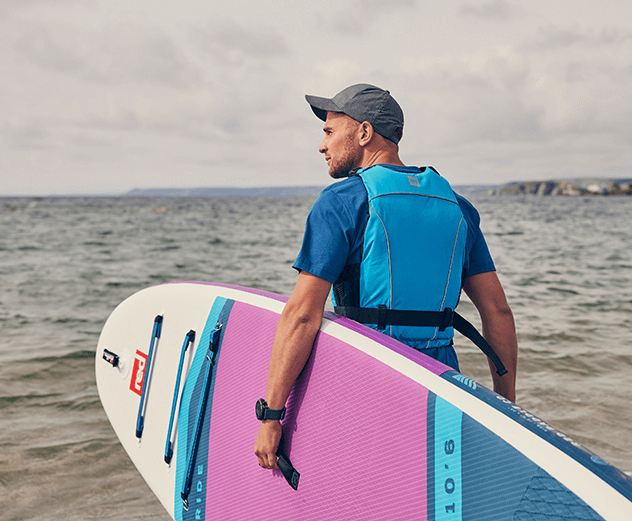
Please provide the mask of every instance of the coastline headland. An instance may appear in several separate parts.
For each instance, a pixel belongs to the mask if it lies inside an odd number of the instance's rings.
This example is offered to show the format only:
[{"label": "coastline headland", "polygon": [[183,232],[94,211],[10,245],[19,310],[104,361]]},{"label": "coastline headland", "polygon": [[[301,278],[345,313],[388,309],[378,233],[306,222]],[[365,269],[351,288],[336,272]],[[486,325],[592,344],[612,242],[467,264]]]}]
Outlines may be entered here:
[{"label": "coastline headland", "polygon": [[[526,195],[549,196],[593,196],[632,195],[632,178],[575,178],[567,179],[511,182],[501,185],[484,184],[476,185],[460,185],[456,184],[452,186],[456,192],[466,197],[471,197],[489,195]],[[159,197],[178,196],[182,197],[195,196],[200,197],[225,196],[248,197],[318,196],[325,186],[286,186],[284,187],[260,187],[248,188],[226,187],[170,188],[137,188],[119,195],[125,197]]]},{"label": "coastline headland", "polygon": [[527,195],[550,196],[597,196],[620,195],[632,195],[632,179],[628,178],[613,179],[611,178],[578,178],[573,179],[516,182],[513,182],[502,185],[490,191],[490,195]]}]

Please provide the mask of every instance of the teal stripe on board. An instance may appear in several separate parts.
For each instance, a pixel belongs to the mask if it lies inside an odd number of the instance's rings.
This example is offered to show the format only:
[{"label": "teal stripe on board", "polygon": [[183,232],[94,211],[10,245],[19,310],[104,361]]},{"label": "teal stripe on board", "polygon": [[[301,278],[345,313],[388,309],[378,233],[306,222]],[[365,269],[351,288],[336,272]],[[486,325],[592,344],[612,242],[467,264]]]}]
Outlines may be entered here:
[{"label": "teal stripe on board", "polygon": [[434,463],[434,487],[435,521],[462,521],[462,412],[448,402],[437,396],[435,402]]},{"label": "teal stripe on board", "polygon": [[209,314],[202,334],[199,339],[198,344],[192,364],[187,375],[181,403],[178,425],[178,445],[176,469],[176,482],[174,502],[174,507],[176,521],[182,521],[182,501],[180,495],[184,482],[186,471],[188,447],[192,434],[189,436],[189,422],[185,420],[190,416],[190,403],[196,408],[199,400],[192,401],[194,388],[202,369],[207,352],[211,334],[215,327],[220,314],[228,299],[217,297],[214,302]]}]

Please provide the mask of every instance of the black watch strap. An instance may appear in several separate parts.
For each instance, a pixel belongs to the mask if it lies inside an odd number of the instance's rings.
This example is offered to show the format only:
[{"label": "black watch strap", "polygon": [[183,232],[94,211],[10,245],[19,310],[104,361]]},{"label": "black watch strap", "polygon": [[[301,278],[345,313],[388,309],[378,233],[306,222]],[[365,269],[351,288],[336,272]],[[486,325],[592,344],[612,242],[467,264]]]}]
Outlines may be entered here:
[{"label": "black watch strap", "polygon": [[286,409],[284,406],[281,410],[270,409],[268,406],[266,401],[262,398],[257,401],[256,408],[256,415],[258,420],[272,420],[281,421],[285,415]]},{"label": "black watch strap", "polygon": [[280,421],[284,418],[286,410],[285,407],[284,408],[280,410],[276,410],[270,409],[269,408],[265,409],[264,419],[267,420],[275,420]]}]

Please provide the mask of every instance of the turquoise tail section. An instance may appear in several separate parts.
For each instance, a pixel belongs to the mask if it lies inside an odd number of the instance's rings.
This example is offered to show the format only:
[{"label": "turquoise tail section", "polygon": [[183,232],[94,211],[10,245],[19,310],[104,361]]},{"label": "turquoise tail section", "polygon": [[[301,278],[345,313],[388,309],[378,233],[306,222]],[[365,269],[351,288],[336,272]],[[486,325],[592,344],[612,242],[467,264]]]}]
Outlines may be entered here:
[{"label": "turquoise tail section", "polygon": [[[228,300],[217,296],[209,313],[202,335],[199,339],[197,349],[186,379],[184,390],[182,394],[178,425],[178,445],[176,469],[176,483],[174,503],[174,507],[176,521],[185,521],[188,516],[182,507],[181,493],[186,475],[187,455],[189,454],[195,423],[189,420],[196,414],[201,392],[200,380],[203,375],[203,369],[205,365],[207,350],[212,333]],[[199,476],[206,478],[206,468],[196,469]],[[195,519],[196,506],[193,502],[190,511]],[[198,487],[196,482],[193,487]]]}]

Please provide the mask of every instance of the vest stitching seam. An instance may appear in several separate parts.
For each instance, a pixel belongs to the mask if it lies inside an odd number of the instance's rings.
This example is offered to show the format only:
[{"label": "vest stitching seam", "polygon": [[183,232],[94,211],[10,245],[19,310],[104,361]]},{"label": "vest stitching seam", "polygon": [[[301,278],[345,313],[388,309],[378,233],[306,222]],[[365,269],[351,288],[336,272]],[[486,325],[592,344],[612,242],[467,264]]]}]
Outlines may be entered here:
[{"label": "vest stitching seam", "polygon": [[370,205],[371,201],[379,197],[387,196],[392,195],[410,195],[431,198],[441,200],[455,204],[458,206],[460,204],[456,201],[443,197],[425,194],[421,194],[412,192],[390,192],[388,193],[375,195],[371,199],[367,200]]},{"label": "vest stitching seam", "polygon": [[[369,205],[369,209],[374,212],[376,216],[379,220],[383,228],[386,240],[387,246],[388,257],[389,279],[389,310],[392,306],[393,291],[392,276],[392,265],[391,258],[390,243],[387,230],[384,222],[378,213],[374,208]],[[392,324],[389,328],[392,335]]]},{"label": "vest stitching seam", "polygon": [[[442,301],[440,307],[440,311],[442,311],[447,295],[453,263],[459,236],[464,217],[462,214],[461,216],[455,237],[451,259],[449,267],[447,280]],[[428,348],[431,341],[435,339],[438,332],[438,328],[435,328],[435,332],[432,338],[428,340],[426,348]]]}]

